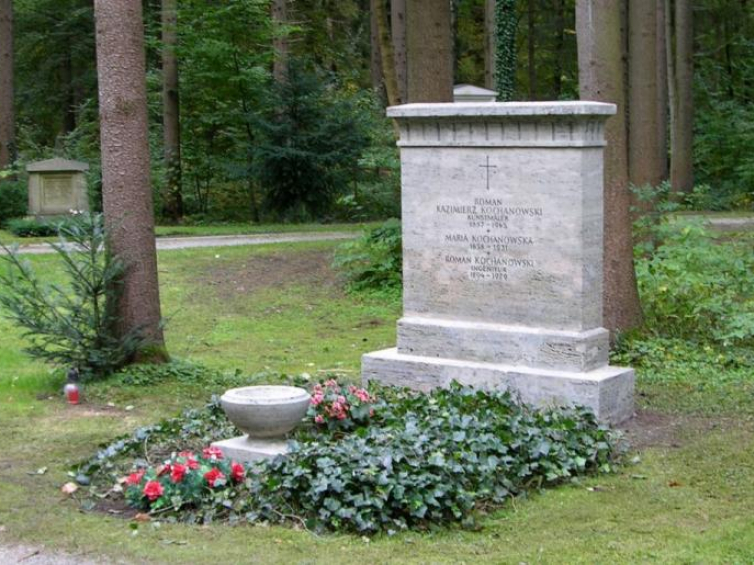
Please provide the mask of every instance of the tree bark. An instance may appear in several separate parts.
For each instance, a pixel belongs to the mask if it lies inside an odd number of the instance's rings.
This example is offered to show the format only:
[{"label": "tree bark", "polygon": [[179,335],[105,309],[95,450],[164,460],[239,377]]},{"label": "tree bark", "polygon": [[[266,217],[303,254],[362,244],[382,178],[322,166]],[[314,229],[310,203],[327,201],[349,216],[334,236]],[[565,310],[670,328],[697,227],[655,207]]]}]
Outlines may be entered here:
[{"label": "tree bark", "polygon": [[495,0],[485,0],[484,9],[484,38],[485,54],[484,58],[485,68],[485,89],[495,90],[495,49],[496,45],[495,30],[495,14],[496,4]]},{"label": "tree bark", "polygon": [[562,91],[562,82],[564,63],[565,29],[565,0],[554,0],[553,8],[555,12],[555,58],[553,76],[553,99],[559,99]]},{"label": "tree bark", "polygon": [[382,68],[379,37],[379,27],[377,21],[377,11],[375,8],[376,2],[381,2],[384,0],[370,0],[370,74],[372,89],[379,94],[381,99],[383,94],[384,86],[382,75]]},{"label": "tree bark", "polygon": [[396,74],[396,66],[393,48],[388,27],[386,7],[384,0],[376,0],[373,6],[378,29],[378,34],[380,46],[382,72],[389,106],[400,105],[403,101],[400,97]]},{"label": "tree bark", "polygon": [[536,51],[535,22],[536,0],[528,0],[527,13],[527,29],[528,33],[527,38],[528,68],[528,88],[529,100],[537,100],[537,80],[535,55]]},{"label": "tree bark", "polygon": [[453,102],[453,47],[451,35],[451,10],[449,0],[408,0],[406,6],[407,38],[408,102]]},{"label": "tree bark", "polygon": [[668,73],[666,43],[666,23],[665,4],[664,0],[657,0],[656,5],[656,59],[657,67],[656,71],[657,97],[656,109],[657,113],[656,123],[657,129],[657,157],[661,181],[667,179],[669,174],[668,161]]},{"label": "tree bark", "polygon": [[604,222],[604,268],[603,317],[605,327],[614,333],[632,328],[641,323],[641,311],[634,270],[630,210],[630,193],[628,189],[628,162],[624,79],[623,42],[621,35],[622,16],[621,3],[614,0],[576,0],[576,19],[580,97],[584,100],[611,102],[617,105],[617,114],[606,122],[605,175]]},{"label": "tree bark", "polygon": [[15,131],[14,92],[13,84],[14,76],[13,43],[13,17],[12,0],[0,0],[0,169],[7,167],[15,161]]},{"label": "tree bark", "polygon": [[658,100],[657,21],[657,0],[630,0],[629,5],[629,83],[628,94],[629,122],[628,126],[629,170],[629,181],[637,186],[658,185],[663,179],[663,168],[660,156],[657,120],[659,116]]},{"label": "tree bark", "polygon": [[287,38],[280,28],[287,22],[287,0],[272,0],[271,7],[272,20],[275,28],[275,35],[273,41],[274,58],[273,61],[273,79],[279,84],[285,81],[287,77],[288,59],[288,43]]},{"label": "tree bark", "polygon": [[178,41],[177,34],[177,0],[162,0],[162,61],[163,83],[163,128],[164,156],[166,171],[166,180],[162,197],[163,203],[163,215],[174,222],[180,220],[183,214],[181,171],[179,81],[178,63],[176,51]]},{"label": "tree bark", "polygon": [[139,331],[145,339],[145,345],[136,360],[162,361],[167,359],[161,322],[154,226],[153,202],[150,184],[150,162],[148,136],[144,38],[141,0],[94,0],[95,12],[103,194],[103,207],[107,226],[110,232],[110,250],[125,263],[126,269],[117,308],[119,319],[116,330],[122,335],[132,331]]},{"label": "tree bark", "polygon": [[672,137],[671,178],[671,184],[674,190],[680,192],[690,192],[693,188],[694,181],[693,172],[693,125],[694,115],[693,92],[693,14],[690,0],[675,0],[675,97],[676,109],[674,121],[674,131]]},{"label": "tree bark", "polygon": [[674,32],[673,27],[673,5],[671,0],[662,0],[664,5],[665,25],[665,42],[667,73],[666,72],[668,99],[670,147],[670,161],[672,167],[673,156],[677,145],[676,140],[677,122],[678,102],[675,63]]},{"label": "tree bark", "polygon": [[391,17],[390,18],[391,25],[392,43],[394,55],[394,66],[399,99],[403,104],[408,100],[407,83],[407,61],[406,0],[390,0]]}]

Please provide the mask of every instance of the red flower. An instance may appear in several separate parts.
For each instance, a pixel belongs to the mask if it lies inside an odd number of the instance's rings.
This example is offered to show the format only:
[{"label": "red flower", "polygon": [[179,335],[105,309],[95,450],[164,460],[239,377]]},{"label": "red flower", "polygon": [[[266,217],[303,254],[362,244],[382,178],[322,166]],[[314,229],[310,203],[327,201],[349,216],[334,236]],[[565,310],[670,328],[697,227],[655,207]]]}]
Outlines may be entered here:
[{"label": "red flower", "polygon": [[231,478],[236,482],[240,482],[244,480],[245,474],[245,470],[243,465],[234,461],[231,465]]},{"label": "red flower", "polygon": [[190,451],[182,451],[178,453],[178,457],[181,457],[189,459],[196,457],[194,453]]},{"label": "red flower", "polygon": [[180,483],[183,479],[187,471],[187,467],[179,463],[176,463],[172,465],[171,475],[170,478],[173,483]]},{"label": "red flower", "polygon": [[225,476],[220,470],[216,468],[212,468],[212,469],[204,474],[204,477],[207,481],[208,485],[212,488],[214,488],[216,481],[220,480],[225,478]]},{"label": "red flower", "polygon": [[143,490],[143,494],[152,502],[159,498],[164,492],[163,486],[157,481],[153,480],[147,482]]},{"label": "red flower", "polygon": [[141,471],[135,472],[131,474],[127,477],[125,481],[127,485],[136,485],[140,483],[146,471],[142,470]]},{"label": "red flower", "polygon": [[194,470],[198,469],[200,465],[199,464],[197,460],[192,457],[188,457],[186,460],[186,465],[189,469]]},{"label": "red flower", "polygon": [[203,456],[208,459],[218,460],[223,459],[223,453],[219,448],[214,446],[210,446],[203,450]]},{"label": "red flower", "polygon": [[167,463],[157,468],[157,475],[158,477],[163,475],[168,474],[171,472],[171,464]]}]

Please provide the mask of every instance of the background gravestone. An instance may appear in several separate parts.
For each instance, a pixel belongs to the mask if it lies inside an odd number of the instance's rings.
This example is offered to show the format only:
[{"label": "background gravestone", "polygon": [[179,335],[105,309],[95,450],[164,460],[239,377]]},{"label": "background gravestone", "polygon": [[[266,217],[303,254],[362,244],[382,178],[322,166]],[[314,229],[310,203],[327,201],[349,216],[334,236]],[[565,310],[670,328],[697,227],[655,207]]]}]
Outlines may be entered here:
[{"label": "background gravestone", "polygon": [[68,215],[72,210],[84,212],[89,210],[87,185],[85,173],[89,168],[87,163],[56,158],[31,163],[25,168],[29,174],[28,188],[29,198],[29,215],[41,216]]},{"label": "background gravestone", "polygon": [[608,333],[602,326],[603,196],[604,121],[616,111],[612,104],[585,102],[410,104],[387,110],[400,126],[403,231],[404,315],[398,323],[398,347],[363,356],[363,379],[422,389],[448,385],[453,380],[485,388],[512,388],[526,402],[537,404],[581,404],[592,408],[601,420],[617,423],[632,415],[634,378],[632,369],[608,366]]}]

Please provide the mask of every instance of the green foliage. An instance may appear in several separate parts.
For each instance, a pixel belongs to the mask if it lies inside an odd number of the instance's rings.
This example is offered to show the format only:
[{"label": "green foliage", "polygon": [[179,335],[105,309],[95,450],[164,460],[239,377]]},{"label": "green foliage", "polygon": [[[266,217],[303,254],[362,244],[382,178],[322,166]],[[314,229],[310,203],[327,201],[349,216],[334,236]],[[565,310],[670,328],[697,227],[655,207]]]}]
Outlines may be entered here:
[{"label": "green foliage", "polygon": [[402,281],[402,238],[400,221],[393,219],[387,221],[380,226],[366,231],[359,239],[347,242],[337,248],[334,263],[335,267],[342,270],[348,281],[349,286],[354,290],[377,289],[399,289]]},{"label": "green foliage", "polygon": [[[476,512],[533,488],[556,484],[583,474],[609,471],[618,453],[615,434],[597,423],[592,413],[583,409],[534,410],[513,401],[509,393],[478,391],[455,384],[450,388],[426,394],[404,389],[380,388],[370,391],[379,400],[375,416],[344,436],[342,429],[325,426],[301,427],[287,456],[256,463],[255,473],[248,473],[243,481],[229,481],[210,488],[204,472],[195,474],[185,490],[168,483],[166,467],[154,468],[141,459],[122,460],[125,454],[134,455],[148,440],[153,453],[177,452],[180,440],[195,444],[197,438],[212,439],[220,415],[214,402],[201,412],[193,411],[105,447],[80,473],[88,476],[103,470],[119,473],[128,461],[147,471],[132,478],[136,486],[126,494],[133,505],[189,522],[205,522],[220,518],[232,522],[303,520],[311,529],[393,533],[406,528],[420,529],[458,522],[472,526]],[[162,483],[151,501],[143,495],[147,479]],[[207,465],[220,468],[219,456],[206,452]],[[187,454],[173,454],[169,463],[187,464]],[[226,478],[233,472],[222,471]]]},{"label": "green foliage", "polygon": [[25,183],[15,180],[5,180],[0,173],[0,224],[6,224],[8,220],[26,215],[28,198]]},{"label": "green foliage", "polygon": [[495,7],[495,39],[496,43],[495,60],[495,80],[499,101],[510,101],[514,98],[516,77],[516,37],[518,21],[516,10],[516,0],[497,0]]},{"label": "green foliage", "polygon": [[14,235],[18,237],[42,237],[57,236],[61,225],[65,225],[68,221],[64,218],[37,218],[30,217],[26,218],[16,218],[9,220],[5,223],[6,228]]},{"label": "green foliage", "polygon": [[659,246],[648,256],[640,257],[636,265],[637,280],[644,310],[647,330],[654,335],[715,342],[722,345],[739,345],[754,342],[754,268],[754,257],[750,244],[731,241],[715,241],[711,235],[701,224],[677,220],[661,222],[657,230],[661,234]]},{"label": "green foliage", "polygon": [[276,103],[269,101],[266,105],[267,111],[261,116],[257,125],[260,132],[260,139],[253,149],[256,174],[264,193],[264,210],[275,219],[302,221],[326,217],[337,197],[343,193],[357,172],[358,159],[368,143],[368,137],[353,101],[326,87],[316,75],[303,69],[301,64],[292,64],[289,69],[287,80],[273,91]]},{"label": "green foliage", "polygon": [[0,261],[6,264],[5,272],[0,274],[0,305],[5,316],[21,326],[30,344],[25,350],[31,355],[56,365],[77,367],[84,378],[90,379],[103,377],[119,367],[136,351],[141,342],[137,331],[119,337],[113,332],[117,319],[113,307],[124,269],[122,262],[105,251],[107,236],[101,215],[81,215],[59,226],[60,242],[53,247],[62,263],[67,279],[67,285],[46,284],[38,278],[30,264],[19,255],[17,250],[2,246],[5,254],[0,255]]}]

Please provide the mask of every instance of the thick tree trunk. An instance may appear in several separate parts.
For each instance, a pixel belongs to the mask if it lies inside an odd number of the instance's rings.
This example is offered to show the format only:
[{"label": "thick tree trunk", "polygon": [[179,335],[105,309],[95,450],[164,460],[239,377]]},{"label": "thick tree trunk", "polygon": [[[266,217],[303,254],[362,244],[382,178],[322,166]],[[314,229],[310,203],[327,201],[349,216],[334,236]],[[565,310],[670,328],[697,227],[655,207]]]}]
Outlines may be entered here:
[{"label": "thick tree trunk", "polygon": [[617,114],[609,119],[606,126],[604,222],[604,326],[613,333],[635,327],[641,322],[641,310],[634,271],[630,212],[630,193],[628,189],[628,166],[624,79],[623,40],[621,36],[622,14],[620,3],[615,0],[577,0],[576,13],[580,95],[582,99],[616,103],[618,107]]},{"label": "thick tree trunk", "polygon": [[13,80],[14,76],[13,53],[13,17],[12,0],[0,0],[0,169],[7,167],[15,160],[15,125]]},{"label": "thick tree trunk", "polygon": [[535,24],[536,0],[528,0],[527,13],[527,29],[528,33],[527,38],[528,68],[528,88],[529,100],[537,100],[537,80],[535,54],[536,50]]},{"label": "thick tree trunk", "polygon": [[403,101],[400,96],[396,73],[396,66],[393,48],[388,27],[386,6],[384,0],[376,0],[373,6],[378,29],[378,34],[380,46],[382,72],[389,106],[400,105]]},{"label": "thick tree trunk", "polygon": [[451,10],[449,0],[408,0],[406,8],[408,69],[408,102],[453,102],[453,48],[451,34]]},{"label": "thick tree trunk", "polygon": [[677,144],[676,141],[677,121],[678,103],[675,63],[675,58],[673,20],[672,0],[662,0],[664,5],[665,25],[665,42],[667,73],[666,71],[668,99],[670,145],[670,156],[671,168]]},{"label": "thick tree trunk", "polygon": [[407,61],[406,0],[390,0],[391,15],[390,19],[395,73],[398,92],[398,98],[403,104],[408,100],[407,81]]},{"label": "thick tree trunk", "polygon": [[287,0],[272,0],[271,7],[272,20],[275,27],[275,35],[273,41],[274,58],[273,61],[273,78],[278,84],[283,82],[287,79],[288,57],[288,43],[287,38],[279,28],[287,22]]},{"label": "thick tree trunk", "polygon": [[665,4],[664,0],[657,0],[656,5],[656,59],[657,67],[656,71],[657,97],[656,109],[657,113],[656,123],[657,129],[657,156],[661,180],[667,179],[669,174],[668,159],[668,73],[666,43],[666,25]]},{"label": "thick tree trunk", "polygon": [[163,83],[163,129],[164,155],[166,171],[166,180],[162,197],[163,203],[163,215],[173,221],[179,221],[183,214],[181,171],[180,130],[179,83],[178,64],[176,52],[177,44],[177,0],[162,0],[162,61]]},{"label": "thick tree trunk", "polygon": [[485,88],[495,90],[495,49],[496,45],[495,30],[495,0],[485,0],[484,9],[484,43],[485,49],[484,53],[485,73]]},{"label": "thick tree trunk", "polygon": [[136,330],[141,331],[147,342],[138,360],[160,361],[167,359],[162,332],[154,228],[153,198],[150,183],[150,162],[148,136],[144,38],[141,0],[94,0],[95,10],[102,166],[103,204],[106,222],[111,234],[111,249],[126,265],[122,291],[118,304],[118,331],[122,334]]},{"label": "thick tree trunk", "polygon": [[693,174],[693,125],[694,115],[693,92],[693,20],[692,9],[690,0],[675,0],[675,96],[676,110],[674,120],[674,126],[671,165],[671,185],[675,191],[684,192],[690,192],[693,188],[694,179]]},{"label": "thick tree trunk", "polygon": [[649,185],[656,186],[663,180],[663,166],[659,158],[658,119],[658,80],[657,41],[657,0],[630,0],[629,5],[629,85],[628,92],[629,126],[629,181],[637,186]]},{"label": "thick tree trunk", "polygon": [[375,8],[377,1],[381,2],[384,0],[370,0],[370,74],[372,89],[379,94],[381,99],[383,95],[384,84],[382,76],[382,68],[379,37],[379,27],[377,21],[377,11]]}]

